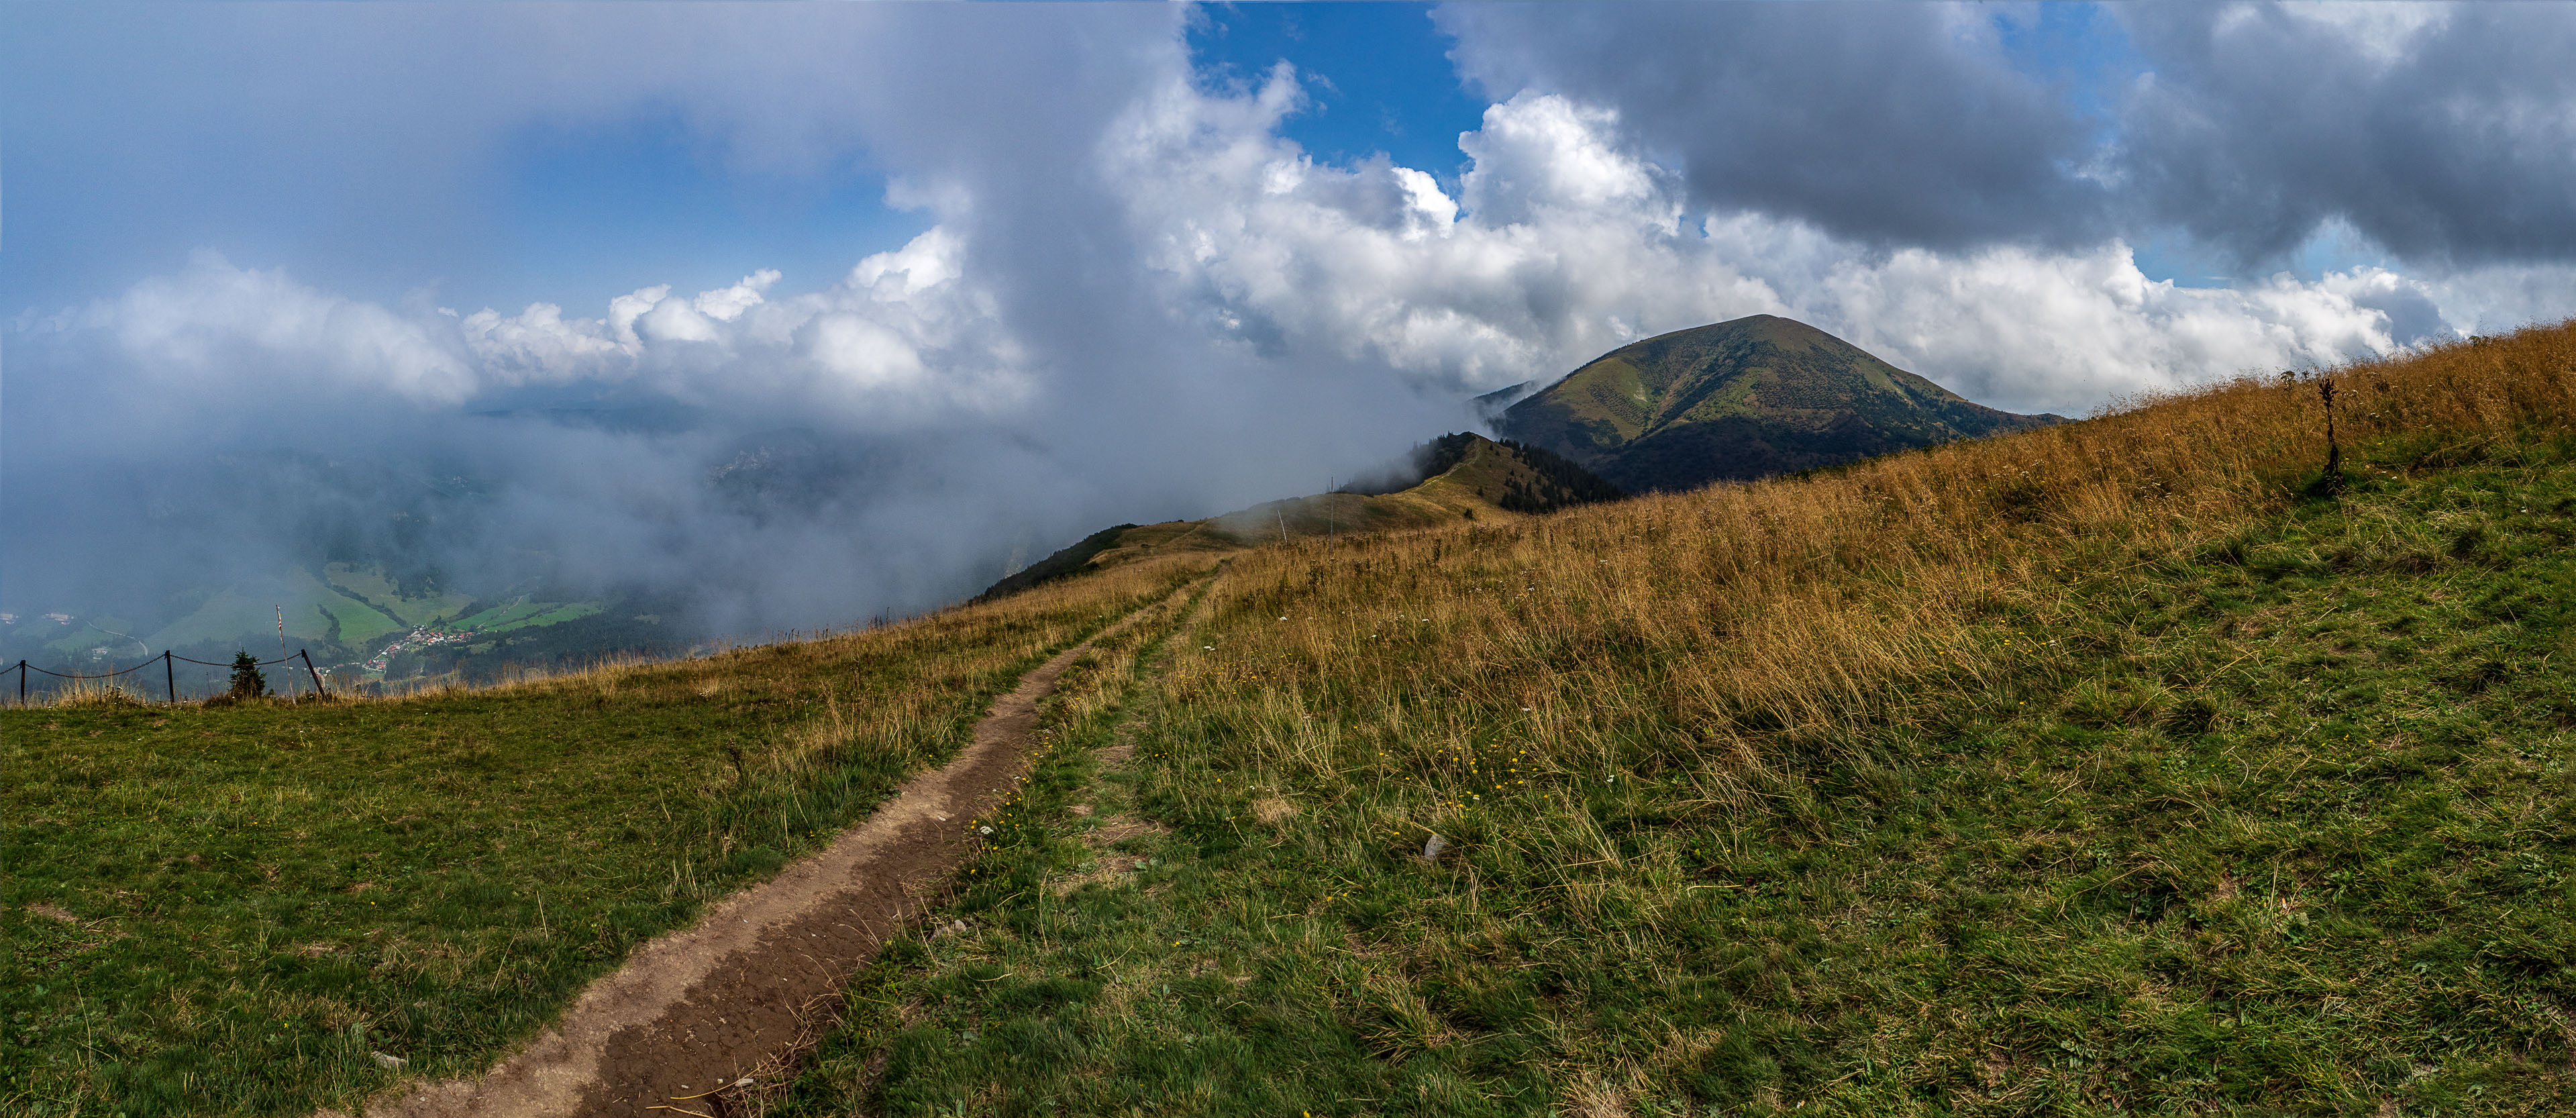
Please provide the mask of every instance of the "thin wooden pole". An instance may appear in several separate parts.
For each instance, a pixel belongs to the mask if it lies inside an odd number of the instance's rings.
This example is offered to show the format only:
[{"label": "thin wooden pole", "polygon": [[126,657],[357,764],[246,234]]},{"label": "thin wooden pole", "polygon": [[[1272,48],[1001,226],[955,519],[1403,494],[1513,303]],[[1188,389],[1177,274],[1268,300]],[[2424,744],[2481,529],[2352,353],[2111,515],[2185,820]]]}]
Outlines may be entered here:
[{"label": "thin wooden pole", "polygon": [[171,705],[176,706],[175,685],[175,677],[172,654],[169,650],[165,650],[163,657],[165,665],[165,685]]},{"label": "thin wooden pole", "polygon": [[330,697],[310,659],[308,651],[299,648],[298,655],[303,659],[318,695],[326,699]]}]

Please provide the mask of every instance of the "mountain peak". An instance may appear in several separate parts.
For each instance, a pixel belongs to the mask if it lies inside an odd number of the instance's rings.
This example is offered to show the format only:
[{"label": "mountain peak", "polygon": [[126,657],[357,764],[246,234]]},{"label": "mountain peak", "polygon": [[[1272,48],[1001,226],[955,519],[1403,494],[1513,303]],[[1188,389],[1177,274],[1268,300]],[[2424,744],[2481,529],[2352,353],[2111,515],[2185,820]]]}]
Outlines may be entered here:
[{"label": "mountain peak", "polygon": [[1740,480],[1824,466],[1903,449],[2058,422],[2061,417],[2016,415],[1973,403],[1806,323],[1766,313],[1662,334],[1612,350],[1506,410],[1496,426],[1503,433],[1562,454],[1627,491],[1690,489],[1719,480]]}]

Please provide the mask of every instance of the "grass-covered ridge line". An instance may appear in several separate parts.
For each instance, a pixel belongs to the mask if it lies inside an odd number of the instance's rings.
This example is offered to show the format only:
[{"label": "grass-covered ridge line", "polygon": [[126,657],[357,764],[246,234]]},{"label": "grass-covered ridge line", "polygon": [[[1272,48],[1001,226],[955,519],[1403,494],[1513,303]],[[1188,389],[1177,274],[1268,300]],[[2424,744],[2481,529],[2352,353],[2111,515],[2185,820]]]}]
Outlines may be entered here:
[{"label": "grass-covered ridge line", "polygon": [[1020,570],[1007,574],[974,598],[976,602],[992,601],[1022,592],[1041,583],[1087,572],[1095,555],[1115,546],[1123,533],[1138,526],[1132,523],[1117,525],[1098,531]]},{"label": "grass-covered ridge line", "polygon": [[1508,408],[1497,422],[1501,431],[1561,453],[1628,492],[1691,490],[1718,480],[1753,479],[1901,450],[2057,423],[2061,417],[2015,415],[1976,404],[1807,324],[1771,315],[1755,315],[1642,339],[1605,354]]},{"label": "grass-covered ridge line", "polygon": [[10,775],[0,855],[10,874],[0,888],[0,1114],[298,1114],[326,1105],[349,1109],[397,1077],[374,1054],[403,1059],[402,1075],[470,1075],[543,1025],[584,985],[649,936],[686,923],[702,903],[767,875],[864,815],[905,776],[952,753],[991,697],[1048,655],[1177,584],[1183,569],[1142,567],[1016,600],[1012,609],[961,608],[890,628],[681,662],[609,668],[487,689],[445,689],[398,700],[169,708],[108,701],[0,711],[0,763]]},{"label": "grass-covered ridge line", "polygon": [[1458,432],[1419,446],[1382,472],[1327,493],[1276,500],[1202,520],[1105,528],[988,587],[975,601],[994,601],[1047,581],[1115,568],[1129,562],[1193,554],[1209,556],[1300,538],[1344,539],[1384,533],[1440,528],[1478,520],[1505,521],[1583,503],[1617,499],[1621,491],[1545,449]]},{"label": "grass-covered ridge line", "polygon": [[[1826,475],[1594,507],[1542,520],[1329,548],[1303,543],[1240,556],[1212,590],[1215,613],[1133,705],[1139,758],[1128,777],[1092,786],[1069,750],[1034,782],[1031,837],[988,863],[995,882],[960,905],[973,935],[930,938],[862,992],[897,1007],[842,1038],[785,1113],[1152,1113],[2561,1114],[2576,1111],[2576,686],[2567,682],[2576,592],[2576,328],[2558,326],[2342,371],[2348,486],[2318,485],[2325,456],[2313,382],[2248,381],[2070,426],[1853,465]],[[1168,831],[1127,851],[1150,860],[1104,877],[1071,804],[1117,800]]]}]

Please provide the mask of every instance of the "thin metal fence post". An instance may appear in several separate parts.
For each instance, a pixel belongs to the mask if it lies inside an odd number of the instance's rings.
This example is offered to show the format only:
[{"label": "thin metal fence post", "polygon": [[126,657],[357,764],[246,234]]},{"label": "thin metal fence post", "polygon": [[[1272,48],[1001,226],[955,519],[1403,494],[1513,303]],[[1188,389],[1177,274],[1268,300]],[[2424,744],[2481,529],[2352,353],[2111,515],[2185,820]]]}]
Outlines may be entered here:
[{"label": "thin metal fence post", "polygon": [[28,663],[24,658],[17,666],[20,677],[18,691],[19,704],[23,707],[26,703]]},{"label": "thin metal fence post", "polygon": [[163,657],[165,668],[165,684],[171,705],[175,706],[177,702],[175,692],[175,673],[170,650],[165,650]]}]

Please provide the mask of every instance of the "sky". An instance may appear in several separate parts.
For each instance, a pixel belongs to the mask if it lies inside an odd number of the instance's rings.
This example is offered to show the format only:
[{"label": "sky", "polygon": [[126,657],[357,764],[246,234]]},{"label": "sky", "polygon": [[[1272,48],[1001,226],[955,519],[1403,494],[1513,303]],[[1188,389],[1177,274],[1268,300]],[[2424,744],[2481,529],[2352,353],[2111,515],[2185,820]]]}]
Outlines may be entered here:
[{"label": "sky", "polygon": [[0,16],[0,610],[172,609],[173,594],[294,564],[311,538],[428,556],[458,584],[497,585],[537,568],[587,587],[686,590],[710,632],[810,627],[946,603],[1100,526],[1207,514],[1306,491],[1471,421],[1466,396],[1564,372],[1637,337],[1761,312],[1801,318],[1985,404],[2073,415],[2240,373],[2331,364],[2576,313],[2576,6],[2531,4],[513,4],[18,3]]}]

